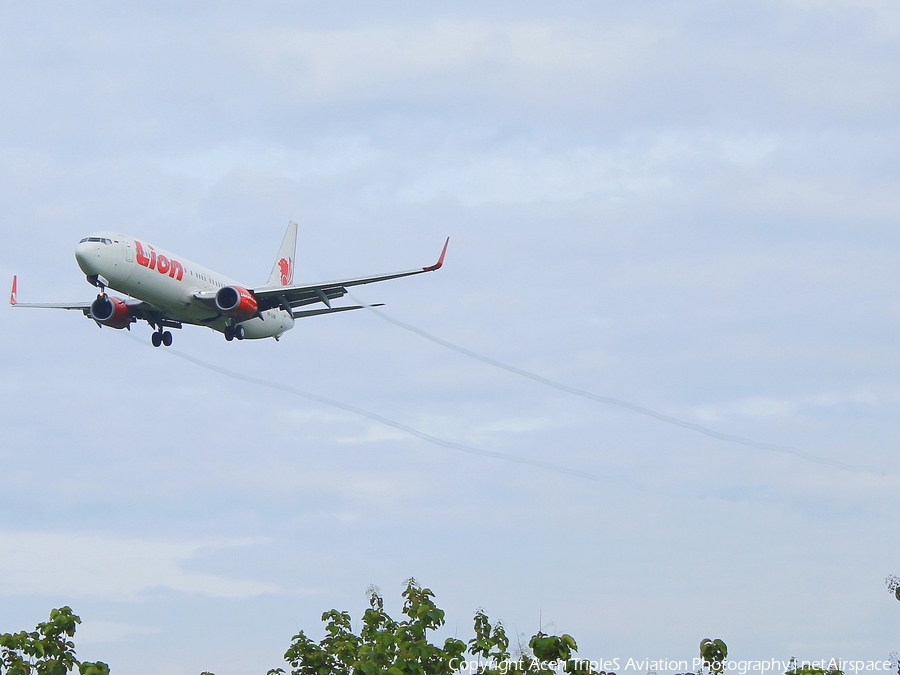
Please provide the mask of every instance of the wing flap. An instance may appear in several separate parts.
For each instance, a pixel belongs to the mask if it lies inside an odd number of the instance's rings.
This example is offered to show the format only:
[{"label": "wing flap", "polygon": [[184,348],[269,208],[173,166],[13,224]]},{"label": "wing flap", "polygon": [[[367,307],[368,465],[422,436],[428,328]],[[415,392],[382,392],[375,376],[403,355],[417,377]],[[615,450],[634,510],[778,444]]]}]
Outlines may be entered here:
[{"label": "wing flap", "polygon": [[12,307],[34,308],[49,308],[54,309],[81,310],[89,314],[91,303],[87,302],[79,303],[17,303],[11,303]]},{"label": "wing flap", "polygon": [[[361,309],[366,306],[361,305],[354,305],[356,306],[351,306],[312,310],[296,310],[291,313],[295,319],[318,315],[339,312]],[[374,307],[383,306],[383,303],[368,305]]]}]

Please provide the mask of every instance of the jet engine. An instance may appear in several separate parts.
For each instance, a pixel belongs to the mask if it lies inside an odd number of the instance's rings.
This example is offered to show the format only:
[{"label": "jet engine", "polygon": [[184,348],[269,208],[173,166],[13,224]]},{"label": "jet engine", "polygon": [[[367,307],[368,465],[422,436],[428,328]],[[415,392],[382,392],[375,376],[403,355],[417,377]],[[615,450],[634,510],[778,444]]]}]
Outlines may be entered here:
[{"label": "jet engine", "polygon": [[97,297],[92,303],[90,307],[90,316],[100,324],[117,329],[121,329],[127,327],[133,320],[127,304],[122,300],[118,298],[109,296],[104,294]]},{"label": "jet engine", "polygon": [[215,302],[217,309],[224,314],[239,321],[243,321],[252,318],[258,314],[258,305],[254,296],[246,289],[236,286],[225,286],[216,293]]}]

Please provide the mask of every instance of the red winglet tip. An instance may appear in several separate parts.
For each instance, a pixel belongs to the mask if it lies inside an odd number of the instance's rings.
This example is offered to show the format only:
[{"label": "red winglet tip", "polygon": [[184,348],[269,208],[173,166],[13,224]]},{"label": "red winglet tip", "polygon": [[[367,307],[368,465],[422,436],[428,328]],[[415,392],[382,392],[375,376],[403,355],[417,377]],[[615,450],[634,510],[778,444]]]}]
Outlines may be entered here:
[{"label": "red winglet tip", "polygon": [[10,304],[13,305],[17,304],[17,277],[18,276],[14,275],[11,292],[10,299]]},{"label": "red winglet tip", "polygon": [[434,271],[439,269],[442,267],[449,242],[449,237],[447,237],[438,261],[436,264],[425,268],[426,271]]}]

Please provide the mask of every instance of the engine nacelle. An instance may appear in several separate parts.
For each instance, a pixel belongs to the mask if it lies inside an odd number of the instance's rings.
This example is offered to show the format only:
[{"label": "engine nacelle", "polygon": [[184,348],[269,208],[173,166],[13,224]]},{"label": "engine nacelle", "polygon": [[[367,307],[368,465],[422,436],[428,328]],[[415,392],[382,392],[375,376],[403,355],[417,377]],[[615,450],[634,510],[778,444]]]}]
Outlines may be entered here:
[{"label": "engine nacelle", "polygon": [[215,303],[218,310],[224,314],[239,321],[250,319],[258,314],[258,305],[254,296],[246,289],[236,286],[225,286],[218,291],[215,297]]},{"label": "engine nacelle", "polygon": [[133,320],[127,304],[119,298],[102,295],[96,298],[92,303],[90,309],[90,315],[94,320],[103,325],[118,329],[126,328]]}]

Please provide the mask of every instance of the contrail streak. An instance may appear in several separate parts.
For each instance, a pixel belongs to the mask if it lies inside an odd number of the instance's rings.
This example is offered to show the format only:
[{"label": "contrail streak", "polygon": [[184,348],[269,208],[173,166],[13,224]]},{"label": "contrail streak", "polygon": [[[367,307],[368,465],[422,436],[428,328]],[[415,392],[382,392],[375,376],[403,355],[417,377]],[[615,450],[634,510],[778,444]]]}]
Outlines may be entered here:
[{"label": "contrail streak", "polygon": [[[642,485],[625,476],[609,476],[582,471],[543,461],[525,458],[506,453],[480,449],[440,438],[367,410],[283,384],[247,375],[215,365],[174,349],[167,348],[162,351],[207,369],[229,377],[253,384],[281,391],[357,415],[396,429],[419,439],[438,446],[471,454],[535,467],[588,480],[602,482],[606,481],[611,482],[622,481],[639,490],[645,489]],[[131,338],[142,344],[146,344],[137,338]]]},{"label": "contrail streak", "polygon": [[382,319],[400,328],[416,334],[432,342],[484,363],[567,393],[598,402],[625,408],[640,414],[720,440],[758,449],[793,455],[812,462],[854,472],[867,472],[883,476],[884,472],[872,467],[847,464],[825,458],[791,447],[765,443],[729,434],[722,433],[697,424],[666,415],[620,399],[599,395],[561,383],[483,355],[443,339],[414,326],[398,320],[360,299],[355,295],[347,293],[356,302],[362,305]]}]

